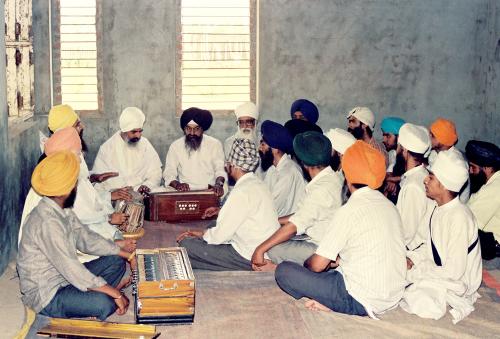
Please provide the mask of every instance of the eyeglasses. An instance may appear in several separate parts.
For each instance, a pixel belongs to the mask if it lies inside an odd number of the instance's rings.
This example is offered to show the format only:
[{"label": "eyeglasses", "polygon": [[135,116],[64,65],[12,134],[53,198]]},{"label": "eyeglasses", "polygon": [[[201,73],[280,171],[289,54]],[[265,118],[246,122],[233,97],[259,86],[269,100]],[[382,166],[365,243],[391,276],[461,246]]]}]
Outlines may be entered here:
[{"label": "eyeglasses", "polygon": [[240,127],[247,126],[251,127],[255,126],[256,119],[247,119],[245,120],[238,120],[237,123]]},{"label": "eyeglasses", "polygon": [[186,133],[198,133],[202,131],[202,128],[199,126],[193,127],[189,126],[186,126],[184,129]]}]

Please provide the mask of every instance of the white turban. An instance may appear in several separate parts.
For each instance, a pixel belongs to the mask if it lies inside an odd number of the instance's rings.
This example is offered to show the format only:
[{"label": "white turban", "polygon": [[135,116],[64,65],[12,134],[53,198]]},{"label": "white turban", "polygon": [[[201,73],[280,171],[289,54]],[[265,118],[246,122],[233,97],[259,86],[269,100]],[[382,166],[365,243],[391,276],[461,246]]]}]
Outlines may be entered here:
[{"label": "white turban", "polygon": [[352,115],[356,118],[361,122],[368,126],[373,130],[375,126],[375,118],[374,114],[369,108],[365,107],[355,107],[348,113],[347,118],[349,119]]},{"label": "white turban", "polygon": [[237,119],[241,117],[246,116],[253,118],[257,120],[259,116],[259,113],[257,108],[255,104],[251,102],[247,102],[238,106],[235,110],[235,114]]},{"label": "white turban", "polygon": [[457,192],[463,187],[469,176],[469,173],[467,164],[461,156],[457,152],[441,151],[438,154],[432,166],[428,166],[428,170],[434,174],[444,187],[450,191]]},{"label": "white turban", "polygon": [[330,129],[325,135],[331,142],[333,149],[343,155],[345,152],[356,140],[354,136],[346,130],[338,128]]},{"label": "white turban", "polygon": [[398,143],[406,149],[412,152],[420,154],[425,154],[429,149],[431,145],[430,137],[429,136],[429,131],[425,127],[409,123],[404,123],[399,131]]},{"label": "white turban", "polygon": [[127,132],[136,129],[140,129],[143,127],[145,120],[145,116],[143,112],[139,108],[135,107],[126,107],[122,112],[119,119],[120,130],[123,132]]}]

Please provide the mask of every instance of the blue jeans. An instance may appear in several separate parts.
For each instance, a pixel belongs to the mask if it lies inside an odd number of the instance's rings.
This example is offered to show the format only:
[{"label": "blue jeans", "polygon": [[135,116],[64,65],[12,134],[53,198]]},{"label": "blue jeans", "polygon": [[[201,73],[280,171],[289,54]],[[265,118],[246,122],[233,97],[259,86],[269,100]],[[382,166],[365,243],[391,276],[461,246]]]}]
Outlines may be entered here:
[{"label": "blue jeans", "polygon": [[364,307],[350,295],[346,289],[342,274],[334,270],[319,273],[313,272],[302,266],[293,262],[285,261],[277,266],[275,274],[275,278],[281,289],[296,299],[307,297],[316,301],[336,312],[353,315],[367,316],[367,313]]},{"label": "blue jeans", "polygon": [[[117,307],[113,299],[106,294],[94,291],[90,291],[82,292],[72,285],[68,285],[59,289],[51,301],[40,313],[49,317],[66,318],[71,318],[96,317],[101,320],[105,320],[110,315],[114,313]],[[88,270],[95,275],[103,278],[111,286],[116,287],[123,277],[126,270],[125,260],[118,256],[104,256],[84,264]]]}]

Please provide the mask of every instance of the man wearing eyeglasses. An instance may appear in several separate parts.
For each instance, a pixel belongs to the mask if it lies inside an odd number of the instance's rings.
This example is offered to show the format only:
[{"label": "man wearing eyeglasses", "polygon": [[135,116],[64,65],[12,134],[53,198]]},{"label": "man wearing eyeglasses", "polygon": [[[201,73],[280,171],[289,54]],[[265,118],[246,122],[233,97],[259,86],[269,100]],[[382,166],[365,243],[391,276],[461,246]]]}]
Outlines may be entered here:
[{"label": "man wearing eyeglasses", "polygon": [[178,191],[185,191],[212,188],[219,197],[225,193],[223,187],[227,177],[224,167],[224,154],[221,142],[215,138],[203,133],[211,127],[213,119],[210,111],[192,107],[184,111],[180,120],[180,126],[184,133],[184,136],[178,139],[171,144],[166,157],[165,168],[163,175],[166,188],[171,187]]},{"label": "man wearing eyeglasses", "polygon": [[259,117],[259,113],[255,104],[251,102],[247,102],[238,106],[235,110],[237,130],[236,133],[227,138],[224,143],[224,147],[225,159],[228,159],[228,157],[235,139],[248,139],[257,144],[256,126]]}]

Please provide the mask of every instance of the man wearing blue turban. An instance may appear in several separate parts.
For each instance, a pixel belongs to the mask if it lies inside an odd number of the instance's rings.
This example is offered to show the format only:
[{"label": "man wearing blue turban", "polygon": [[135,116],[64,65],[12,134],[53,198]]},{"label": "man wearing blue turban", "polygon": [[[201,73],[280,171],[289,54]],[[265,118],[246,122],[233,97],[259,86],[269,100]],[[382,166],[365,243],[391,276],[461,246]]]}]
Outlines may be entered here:
[{"label": "man wearing blue turban", "polygon": [[299,119],[308,121],[314,124],[318,121],[319,117],[319,113],[318,109],[316,105],[310,101],[306,99],[298,99],[292,104],[290,112],[292,119]]}]

